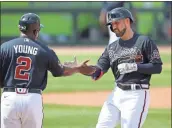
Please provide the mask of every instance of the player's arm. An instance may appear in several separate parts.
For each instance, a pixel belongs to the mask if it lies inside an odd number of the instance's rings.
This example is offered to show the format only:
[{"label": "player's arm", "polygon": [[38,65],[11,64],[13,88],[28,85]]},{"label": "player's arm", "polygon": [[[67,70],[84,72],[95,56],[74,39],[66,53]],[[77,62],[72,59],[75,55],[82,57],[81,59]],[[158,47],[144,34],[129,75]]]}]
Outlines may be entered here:
[{"label": "player's arm", "polygon": [[48,69],[52,74],[54,77],[59,77],[63,75],[64,69],[63,64],[62,66],[59,60],[54,51],[50,49],[47,53],[48,55],[47,60],[48,58]]},{"label": "player's arm", "polygon": [[143,47],[143,53],[145,58],[146,56],[147,62],[148,63],[123,63],[118,65],[118,71],[121,73],[119,74],[124,74],[136,71],[144,74],[157,74],[161,73],[162,69],[162,63],[159,53],[158,49],[156,45],[152,40],[148,39],[147,40],[146,38],[145,43]]},{"label": "player's arm", "polygon": [[148,63],[142,64],[137,64],[137,68],[138,72],[146,74],[157,74],[161,73],[162,69],[162,63],[158,48],[157,47],[155,43],[150,39],[148,40],[147,41],[144,47],[144,53],[148,61]]},{"label": "player's arm", "polygon": [[73,75],[75,73],[80,73],[84,74],[83,73],[88,75],[93,73],[94,71],[95,73],[95,69],[92,67],[87,66],[87,64],[85,64],[89,61],[88,60],[82,63],[82,65],[73,67],[69,66],[66,66],[62,65],[60,61],[56,55],[54,51],[51,51],[51,53],[48,66],[49,71],[51,72],[54,77],[69,76]]},{"label": "player's arm", "polygon": [[93,80],[97,80],[101,78],[108,70],[110,67],[110,61],[108,51],[108,47],[106,47],[103,53],[98,60],[98,61],[96,66],[93,66],[97,69],[96,70],[91,76]]}]

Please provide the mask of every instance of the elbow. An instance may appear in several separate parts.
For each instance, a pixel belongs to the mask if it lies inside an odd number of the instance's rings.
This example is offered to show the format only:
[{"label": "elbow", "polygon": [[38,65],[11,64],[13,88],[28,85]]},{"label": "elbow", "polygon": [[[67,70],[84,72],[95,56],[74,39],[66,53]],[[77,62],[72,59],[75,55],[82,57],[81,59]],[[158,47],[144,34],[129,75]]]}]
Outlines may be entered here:
[{"label": "elbow", "polygon": [[54,78],[55,77],[60,77],[64,76],[64,72],[63,71],[59,72],[60,71],[57,72],[52,74]]},{"label": "elbow", "polygon": [[162,65],[160,65],[159,68],[159,73],[158,71],[159,75],[162,71]]},{"label": "elbow", "polygon": [[160,74],[162,71],[162,65],[157,65],[156,70],[156,74]]},{"label": "elbow", "polygon": [[59,77],[63,76],[63,74],[53,74],[53,77]]}]

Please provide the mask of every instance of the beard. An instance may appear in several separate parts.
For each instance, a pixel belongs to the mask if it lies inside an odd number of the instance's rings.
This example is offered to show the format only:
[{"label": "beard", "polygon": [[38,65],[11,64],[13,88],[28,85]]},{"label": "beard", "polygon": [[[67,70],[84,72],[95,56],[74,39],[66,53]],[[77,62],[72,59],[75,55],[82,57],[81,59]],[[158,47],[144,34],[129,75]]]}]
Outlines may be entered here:
[{"label": "beard", "polygon": [[121,37],[125,34],[126,30],[126,28],[124,28],[124,29],[120,31],[119,29],[115,29],[113,32],[115,33],[117,37]]}]

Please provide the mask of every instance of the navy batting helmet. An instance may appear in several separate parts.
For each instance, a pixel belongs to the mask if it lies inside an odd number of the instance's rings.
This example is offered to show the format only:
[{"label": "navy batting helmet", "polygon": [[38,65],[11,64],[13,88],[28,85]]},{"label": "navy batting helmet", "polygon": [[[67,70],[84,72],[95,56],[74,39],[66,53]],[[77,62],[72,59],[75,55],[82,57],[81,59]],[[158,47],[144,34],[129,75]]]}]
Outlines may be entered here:
[{"label": "navy batting helmet", "polygon": [[106,25],[111,25],[112,21],[115,21],[126,18],[129,18],[131,22],[134,22],[134,19],[131,12],[127,9],[123,7],[118,7],[120,8],[116,8],[112,10],[109,12],[108,13],[108,20]]},{"label": "navy batting helmet", "polygon": [[25,32],[26,31],[28,30],[30,24],[35,24],[35,23],[39,24],[40,28],[45,27],[41,24],[40,23],[40,19],[38,15],[33,13],[27,13],[23,15],[19,21],[19,25],[18,26],[20,30]]}]

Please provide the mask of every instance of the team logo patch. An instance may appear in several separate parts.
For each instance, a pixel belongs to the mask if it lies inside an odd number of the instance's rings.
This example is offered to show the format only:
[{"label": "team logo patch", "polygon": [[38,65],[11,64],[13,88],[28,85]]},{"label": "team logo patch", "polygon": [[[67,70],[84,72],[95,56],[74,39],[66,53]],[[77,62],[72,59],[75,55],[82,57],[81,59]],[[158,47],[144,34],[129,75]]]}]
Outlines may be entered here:
[{"label": "team logo patch", "polygon": [[29,39],[28,38],[24,38],[24,42],[29,42]]},{"label": "team logo patch", "polygon": [[154,59],[160,59],[160,55],[157,49],[155,49],[152,54],[151,57],[152,61]]}]

